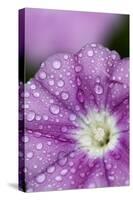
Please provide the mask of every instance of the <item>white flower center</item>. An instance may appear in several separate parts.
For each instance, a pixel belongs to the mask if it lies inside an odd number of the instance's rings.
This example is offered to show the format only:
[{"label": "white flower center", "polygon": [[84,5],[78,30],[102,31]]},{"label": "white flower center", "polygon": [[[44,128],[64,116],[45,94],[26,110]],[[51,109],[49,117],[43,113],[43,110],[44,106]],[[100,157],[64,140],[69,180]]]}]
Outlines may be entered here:
[{"label": "white flower center", "polygon": [[74,136],[74,138],[76,138],[78,146],[78,147],[86,152],[91,156],[96,157],[100,157],[110,150],[113,150],[118,142],[119,136],[119,131],[116,125],[116,119],[107,112],[103,111],[99,112],[92,111],[94,112],[89,113],[89,115],[88,116],[83,118],[83,121],[79,121],[80,125],[82,128],[79,130],[77,132]]}]

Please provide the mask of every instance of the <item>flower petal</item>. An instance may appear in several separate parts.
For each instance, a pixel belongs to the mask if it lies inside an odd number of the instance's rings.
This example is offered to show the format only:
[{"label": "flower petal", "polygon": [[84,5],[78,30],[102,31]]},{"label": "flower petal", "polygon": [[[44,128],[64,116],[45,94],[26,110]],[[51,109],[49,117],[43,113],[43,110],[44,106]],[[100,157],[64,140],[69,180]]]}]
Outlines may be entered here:
[{"label": "flower petal", "polygon": [[49,57],[41,66],[42,66],[36,75],[36,80],[54,96],[64,105],[67,109],[77,113],[82,112],[84,112],[83,101],[85,99],[77,98],[77,96],[78,87],[79,81],[77,84],[76,77],[76,71],[78,70],[79,73],[83,69],[77,66],[76,65],[76,61],[73,55],[66,53],[59,53]]},{"label": "flower petal", "polygon": [[[73,150],[75,148],[75,144],[73,143],[60,141],[56,139],[50,137],[42,136],[41,133],[37,132],[32,132],[28,131],[23,135],[22,133],[20,136],[20,161],[25,164],[21,166],[21,174],[22,172],[25,174],[23,178],[25,177],[26,184],[33,181],[37,184],[37,181],[39,184],[39,179],[41,184],[45,178],[45,175],[43,175],[47,168],[50,166],[56,165],[57,162],[61,167],[63,166],[68,162],[67,157]],[[42,179],[41,180],[41,175],[42,175]],[[40,178],[37,179],[37,177],[40,177]]]},{"label": "flower petal", "polygon": [[113,152],[109,152],[104,158],[105,165],[107,172],[107,178],[110,186],[125,186],[129,184],[129,150],[126,148],[125,148],[123,144],[119,143],[116,148]]},{"label": "flower petal", "polygon": [[110,51],[110,50],[98,44],[91,43],[93,44],[88,44],[85,46],[76,54],[78,63],[83,67],[83,73],[81,72],[78,76],[82,83],[80,87],[84,94],[86,102],[86,104],[89,108],[92,107],[97,107],[98,109],[106,107],[105,106],[106,100],[106,96],[108,92],[109,82],[110,84],[110,78],[113,72],[113,67],[112,67],[116,61],[120,59],[118,53],[114,51]]}]

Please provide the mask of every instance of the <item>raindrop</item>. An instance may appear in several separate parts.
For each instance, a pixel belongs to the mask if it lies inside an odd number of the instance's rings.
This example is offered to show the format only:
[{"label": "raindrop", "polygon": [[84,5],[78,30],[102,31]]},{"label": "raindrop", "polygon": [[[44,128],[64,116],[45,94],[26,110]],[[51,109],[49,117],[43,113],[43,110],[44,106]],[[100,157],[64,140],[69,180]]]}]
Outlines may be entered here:
[{"label": "raindrop", "polygon": [[75,65],[75,70],[76,72],[80,72],[82,70],[82,66],[78,65],[76,67]]},{"label": "raindrop", "polygon": [[56,69],[60,69],[61,66],[61,62],[59,60],[55,60],[53,63],[53,68]]},{"label": "raindrop", "polygon": [[67,92],[63,92],[62,91],[61,96],[63,100],[67,100],[69,98],[69,94]]},{"label": "raindrop", "polygon": [[56,176],[55,179],[57,181],[62,181],[62,177],[60,176]]},{"label": "raindrop", "polygon": [[37,92],[33,93],[34,97],[39,97],[41,95]]},{"label": "raindrop", "polygon": [[60,174],[64,176],[65,175],[67,174],[68,170],[69,169],[63,169]]},{"label": "raindrop", "polygon": [[53,86],[54,84],[54,80],[49,80],[49,82],[48,82],[50,86]]},{"label": "raindrop", "polygon": [[84,98],[84,94],[82,90],[79,90],[77,95],[78,99],[81,103],[83,103],[85,99]]},{"label": "raindrop", "polygon": [[36,85],[34,84],[33,84],[29,87],[32,89],[36,89]]},{"label": "raindrop", "polygon": [[93,52],[94,51],[90,50],[87,52],[87,54],[89,57],[93,56]]},{"label": "raindrop", "polygon": [[50,166],[49,168],[48,166],[47,172],[49,173],[53,173],[55,170],[55,166]]},{"label": "raindrop", "polygon": [[36,177],[36,181],[39,183],[43,183],[44,182],[46,178],[45,174],[41,174]]},{"label": "raindrop", "polygon": [[100,77],[97,77],[96,80],[97,83],[100,83]]},{"label": "raindrop", "polygon": [[43,115],[43,118],[46,122],[48,120],[48,116],[47,115]]},{"label": "raindrop", "polygon": [[63,87],[65,83],[64,82],[63,80],[59,80],[57,84],[59,88],[60,87]]},{"label": "raindrop", "polygon": [[28,121],[32,121],[35,117],[35,113],[33,112],[29,112],[27,115],[27,119]]},{"label": "raindrop", "polygon": [[55,104],[52,104],[50,107],[50,109],[51,113],[55,114],[55,115],[59,113],[60,111],[59,106]]},{"label": "raindrop", "polygon": [[68,160],[66,156],[65,157],[66,153],[64,152],[60,152],[58,157],[59,159],[58,158],[58,163],[60,166],[64,166],[67,162]]},{"label": "raindrop", "polygon": [[95,90],[96,94],[102,94],[103,92],[103,88],[100,84],[96,84],[95,86]]},{"label": "raindrop", "polygon": [[67,127],[65,126],[64,125],[61,129],[62,132],[66,132],[67,131]]},{"label": "raindrop", "polygon": [[30,96],[29,92],[25,92],[24,95],[24,97],[29,97]]},{"label": "raindrop", "polygon": [[73,121],[76,119],[76,115],[74,114],[70,114],[69,118],[72,122]]},{"label": "raindrop", "polygon": [[29,137],[28,136],[24,136],[23,138],[22,136],[22,140],[25,144],[26,143],[29,141]]},{"label": "raindrop", "polygon": [[68,55],[66,53],[64,56],[65,61],[66,60],[68,59]]},{"label": "raindrop", "polygon": [[39,75],[40,80],[41,79],[45,79],[46,77],[46,73],[44,72],[40,72]]},{"label": "raindrop", "polygon": [[41,150],[43,146],[42,143],[37,143],[36,145],[36,149],[39,150]]},{"label": "raindrop", "polygon": [[33,152],[28,152],[27,155],[28,158],[32,158],[33,156]]}]

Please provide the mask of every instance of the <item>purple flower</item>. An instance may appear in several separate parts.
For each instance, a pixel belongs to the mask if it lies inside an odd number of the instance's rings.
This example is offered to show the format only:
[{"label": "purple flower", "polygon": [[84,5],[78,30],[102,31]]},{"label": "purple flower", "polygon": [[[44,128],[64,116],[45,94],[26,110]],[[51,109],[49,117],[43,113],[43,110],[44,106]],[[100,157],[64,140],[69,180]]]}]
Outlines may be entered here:
[{"label": "purple flower", "polygon": [[46,61],[42,63],[40,68],[35,77],[25,84],[25,92],[20,92],[20,95],[25,98],[25,102],[21,109],[24,109],[25,134],[20,134],[20,150],[24,146],[24,156],[20,154],[21,160],[25,159],[25,163],[23,170],[25,177],[26,191],[40,191],[85,188],[105,187],[110,186],[123,186],[129,184],[129,114],[128,110],[129,90],[129,82],[128,75],[129,59],[127,58],[121,60],[119,55],[116,51],[112,51],[98,44],[91,43],[86,45],[77,54],[59,53],[49,57]]}]

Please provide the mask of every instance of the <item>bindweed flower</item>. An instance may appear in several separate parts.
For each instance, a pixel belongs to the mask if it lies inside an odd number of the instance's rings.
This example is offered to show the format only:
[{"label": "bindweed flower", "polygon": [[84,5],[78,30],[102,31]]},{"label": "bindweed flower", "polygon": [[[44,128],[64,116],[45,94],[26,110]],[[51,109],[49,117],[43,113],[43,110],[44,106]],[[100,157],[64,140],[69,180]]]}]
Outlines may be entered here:
[{"label": "bindweed flower", "polygon": [[27,192],[36,191],[59,190],[65,189],[90,188],[113,186],[124,186],[129,184],[129,114],[128,110],[129,102],[129,80],[128,76],[129,62],[129,58],[121,59],[117,51],[111,51],[99,44],[91,43],[83,47],[80,51],[75,54],[65,53],[58,53],[50,57],[41,64],[40,68],[35,77],[25,84],[25,92],[20,92],[20,96],[25,98],[21,106],[21,113],[24,109],[24,116],[20,120],[24,119],[25,127],[24,135],[20,130],[20,149],[24,147],[24,155],[20,154],[21,161],[25,163],[22,169],[25,175],[25,186]]}]

